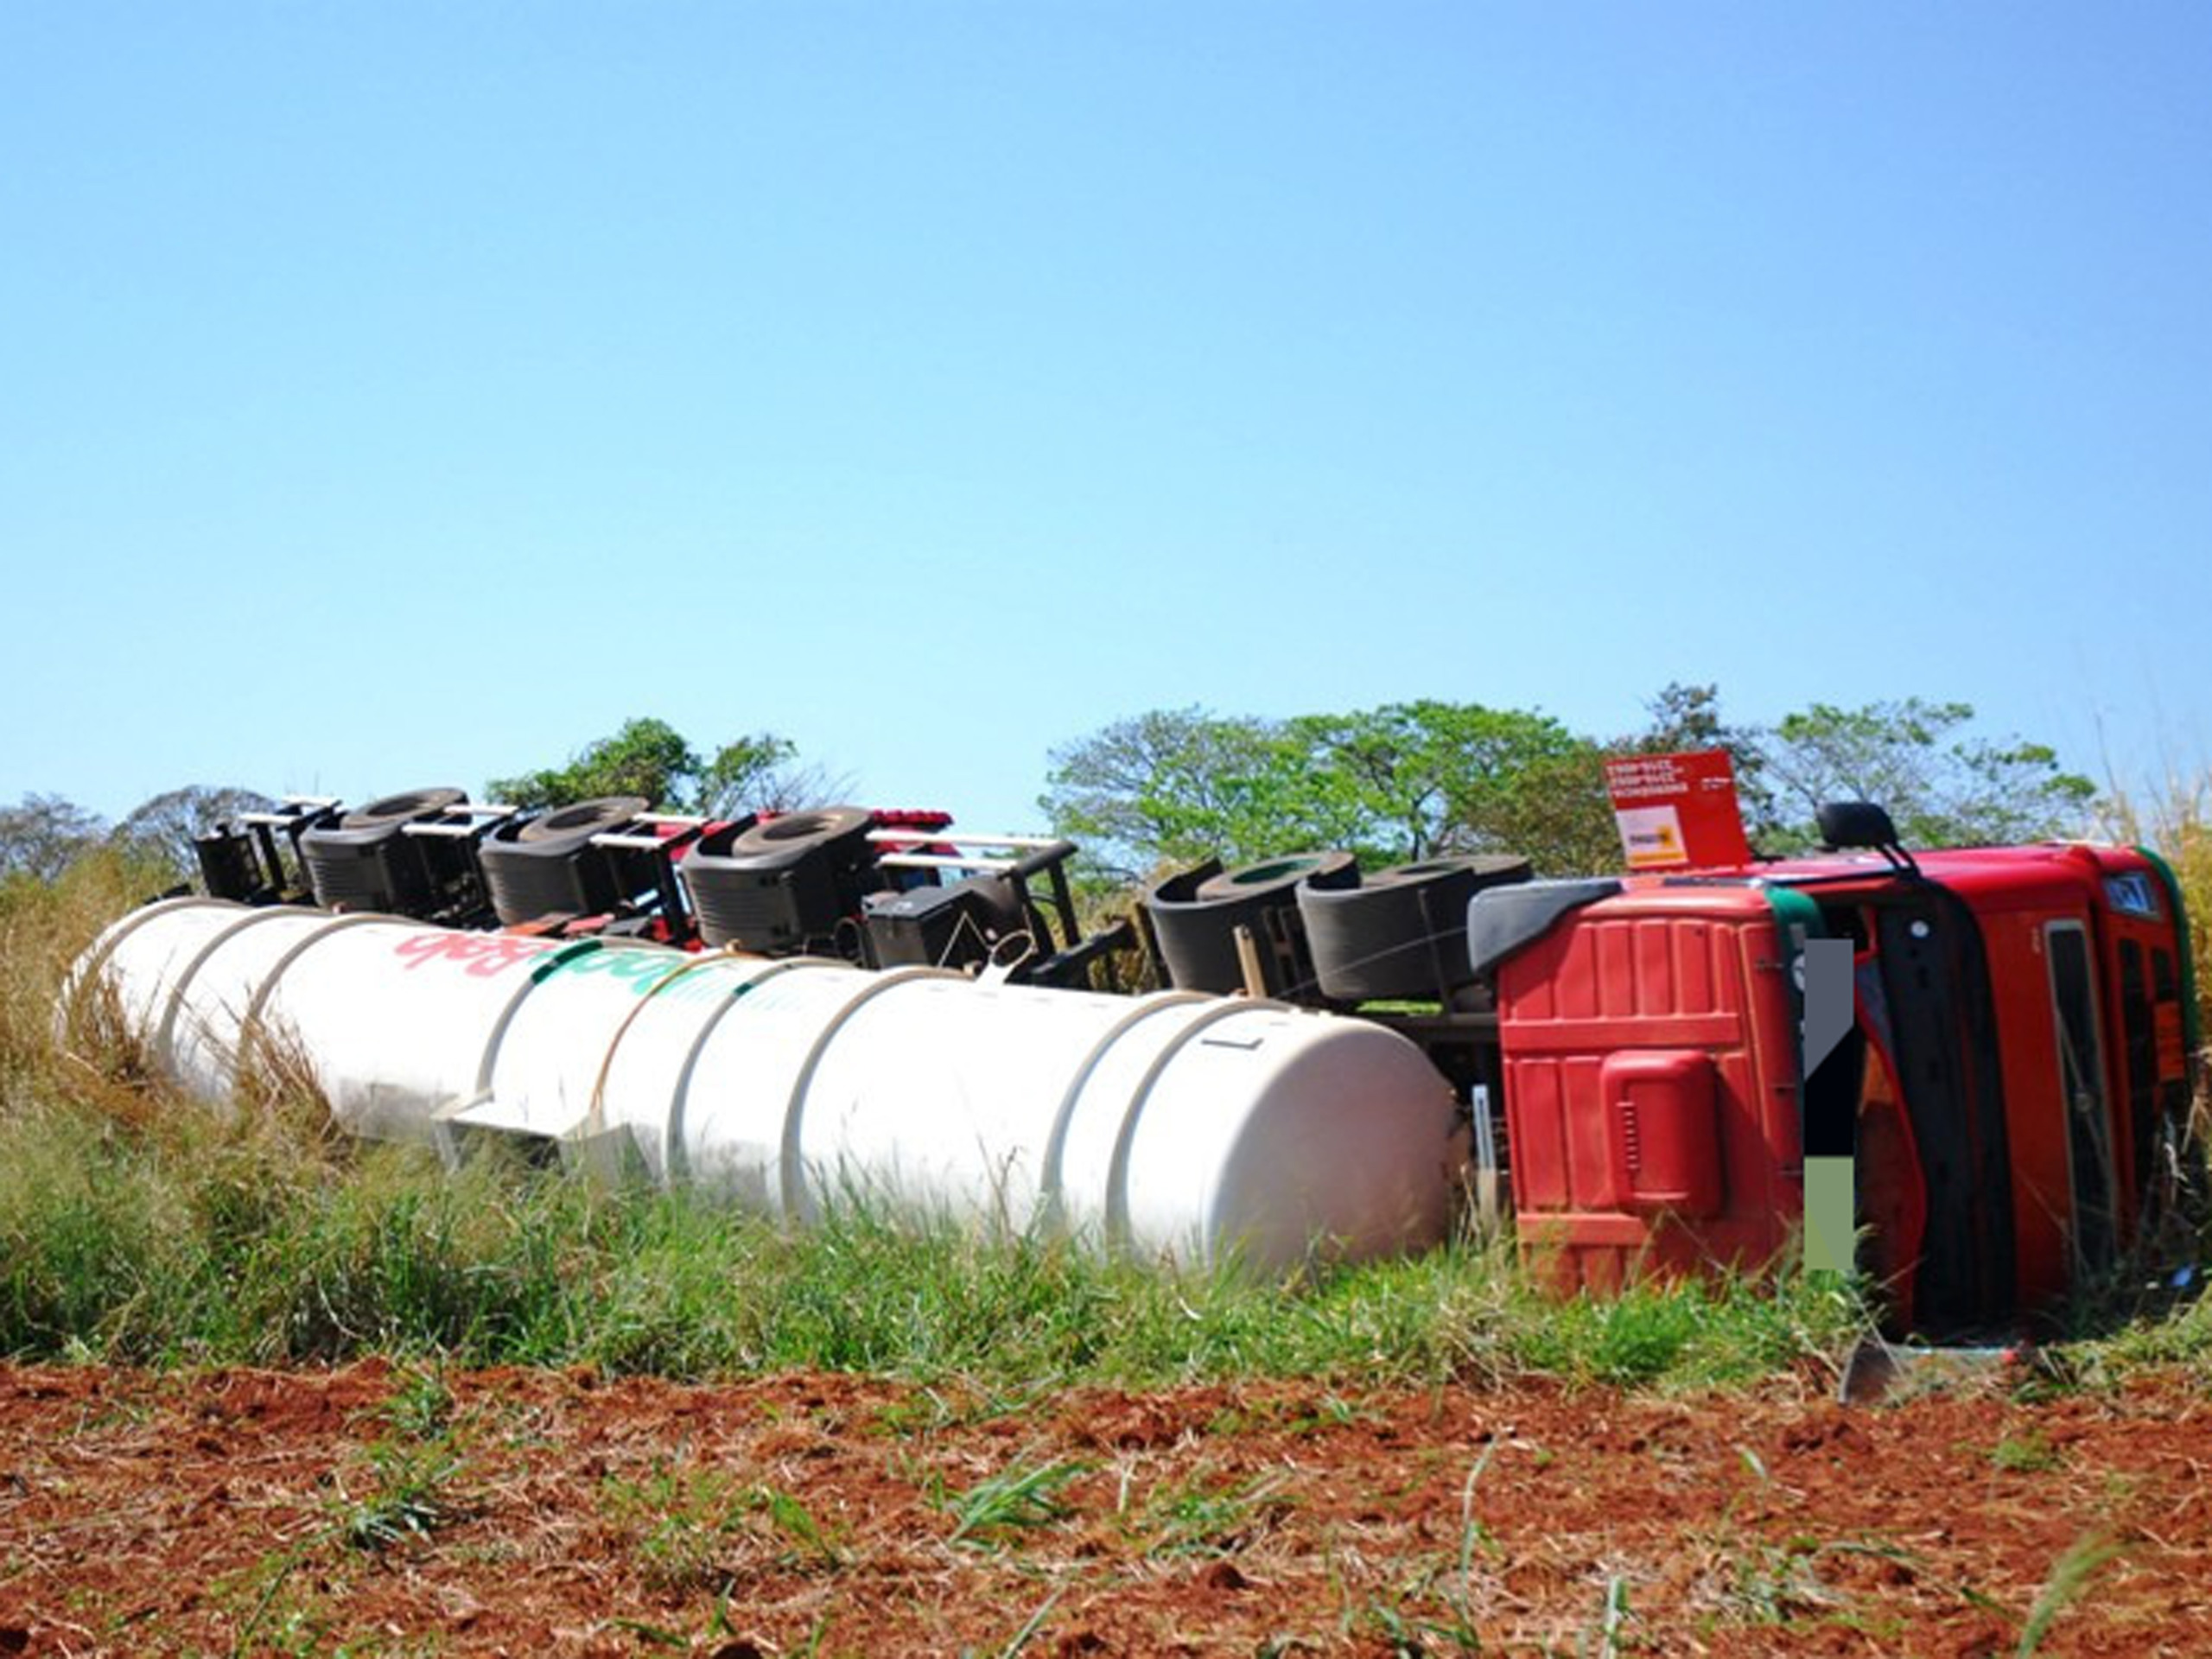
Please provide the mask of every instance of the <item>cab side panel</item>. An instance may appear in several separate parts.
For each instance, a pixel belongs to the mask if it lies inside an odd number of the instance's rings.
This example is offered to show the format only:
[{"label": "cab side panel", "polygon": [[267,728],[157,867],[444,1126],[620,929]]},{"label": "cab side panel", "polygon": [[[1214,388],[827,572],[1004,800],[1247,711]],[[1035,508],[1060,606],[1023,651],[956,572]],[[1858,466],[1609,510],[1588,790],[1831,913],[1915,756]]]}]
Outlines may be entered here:
[{"label": "cab side panel", "polygon": [[1639,1273],[1765,1263],[1786,1244],[1802,1212],[1802,1165],[1796,1101],[1795,1038],[1771,909],[1752,889],[1652,889],[1592,906],[1503,965],[1499,976],[1500,1033],[1516,1206],[1523,1251],[1538,1272],[1560,1288],[1611,1291]]}]

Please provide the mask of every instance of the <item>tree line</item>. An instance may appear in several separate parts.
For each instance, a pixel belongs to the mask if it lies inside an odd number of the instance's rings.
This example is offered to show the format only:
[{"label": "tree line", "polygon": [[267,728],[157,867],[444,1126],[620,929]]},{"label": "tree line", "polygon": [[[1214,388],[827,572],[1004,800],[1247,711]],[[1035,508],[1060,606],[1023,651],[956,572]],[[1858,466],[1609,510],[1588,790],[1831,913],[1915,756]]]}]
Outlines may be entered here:
[{"label": "tree line", "polygon": [[[1605,738],[1578,733],[1542,712],[1424,698],[1346,712],[1274,717],[1217,715],[1198,708],[1153,710],[1116,721],[1053,751],[1039,808],[1053,831],[1081,843],[1101,880],[1132,881],[1163,867],[1217,856],[1233,864],[1304,849],[1345,848],[1371,866],[1464,852],[1517,851],[1552,874],[1615,869],[1620,856],[1602,772],[1607,756],[1719,747],[1733,753],[1748,833],[1758,851],[1782,855],[1816,845],[1813,811],[1822,800],[1864,798],[1886,804],[1909,846],[2022,841],[2082,830],[2096,791],[2045,743],[1974,735],[1970,704],[1905,697],[1847,708],[1817,702],[1765,726],[1725,720],[1716,685],[1673,683],[1651,697],[1640,728]],[[795,744],[770,731],[747,734],[702,752],[664,721],[639,717],[575,751],[565,763],[490,779],[486,796],[522,807],[555,806],[606,794],[641,797],[657,809],[721,817],[825,804],[850,794],[852,780],[798,758]],[[272,804],[252,790],[193,785],[156,795],[112,824],[59,796],[34,794],[0,811],[0,879],[48,880],[92,847],[115,845],[182,878],[194,868],[191,837],[216,821]]]},{"label": "tree line", "polygon": [[1608,756],[1723,747],[1733,753],[1747,833],[1758,852],[1782,855],[1818,845],[1813,815],[1822,801],[1865,798],[1886,804],[1909,846],[2018,842],[2081,832],[2095,794],[2092,780],[2065,769],[2050,746],[2015,738],[1993,742],[1971,733],[1971,705],[1908,697],[1848,708],[1817,702],[1765,726],[1725,720],[1716,685],[1671,683],[1650,698],[1641,728],[1603,739],[1578,732],[1540,712],[1425,699],[1343,713],[1277,718],[1218,715],[1199,709],[1155,710],[1116,721],[1054,752],[1042,807],[1051,823],[1121,880],[1213,855],[1234,864],[1304,849],[1344,848],[1371,866],[1461,853],[1517,852],[1549,874],[1618,869],[1621,856],[1603,771]]}]

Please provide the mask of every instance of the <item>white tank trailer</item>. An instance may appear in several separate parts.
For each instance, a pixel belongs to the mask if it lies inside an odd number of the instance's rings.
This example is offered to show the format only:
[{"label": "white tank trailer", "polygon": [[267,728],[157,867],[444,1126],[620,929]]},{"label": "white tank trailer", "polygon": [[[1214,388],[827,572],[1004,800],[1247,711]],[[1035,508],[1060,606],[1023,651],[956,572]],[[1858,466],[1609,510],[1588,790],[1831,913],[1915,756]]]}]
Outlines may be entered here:
[{"label": "white tank trailer", "polygon": [[428,1141],[454,1158],[477,1135],[529,1136],[604,1166],[625,1165],[664,1185],[690,1181],[766,1216],[804,1224],[841,1200],[1054,1231],[1139,1255],[1278,1272],[1318,1254],[1342,1260],[1421,1249],[1444,1235],[1465,1156],[1450,1089],[1411,1042],[1376,1025],[1256,1001],[1173,992],[1135,998],[988,983],[931,968],[873,972],[834,961],[700,954],[618,940],[562,942],[450,930],[391,918],[181,898],[149,905],[108,928],[73,968],[60,1017],[105,1001],[156,1066],[198,1096],[228,1102],[248,1068],[302,1065],[344,1128],[367,1136]]}]

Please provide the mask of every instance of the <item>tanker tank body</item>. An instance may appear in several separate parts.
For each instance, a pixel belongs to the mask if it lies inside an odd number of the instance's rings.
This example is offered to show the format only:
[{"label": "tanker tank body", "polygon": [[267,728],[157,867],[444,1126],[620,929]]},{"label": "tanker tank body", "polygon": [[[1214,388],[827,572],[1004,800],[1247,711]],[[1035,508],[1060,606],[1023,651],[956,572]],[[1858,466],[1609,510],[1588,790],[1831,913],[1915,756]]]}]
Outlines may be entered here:
[{"label": "tanker tank body", "polygon": [[556,940],[463,932],[395,918],[179,899],[149,906],[115,924],[79,959],[65,998],[107,995],[156,1066],[195,1096],[231,1100],[241,1077],[280,1055],[303,1064],[341,1126],[359,1134],[432,1142],[451,1154],[474,1135],[527,1136],[588,1157],[615,1154],[664,1184],[692,1181],[766,1216],[804,1224],[846,1198],[1021,1229],[1038,1224],[1130,1253],[1279,1272],[1316,1253],[1348,1260],[1428,1246],[1445,1233],[1465,1153],[1451,1090],[1412,1042],[1371,1023],[1261,1001],[1171,991],[1141,999],[988,982],[927,967],[872,972],[840,961],[689,953],[622,939]]}]

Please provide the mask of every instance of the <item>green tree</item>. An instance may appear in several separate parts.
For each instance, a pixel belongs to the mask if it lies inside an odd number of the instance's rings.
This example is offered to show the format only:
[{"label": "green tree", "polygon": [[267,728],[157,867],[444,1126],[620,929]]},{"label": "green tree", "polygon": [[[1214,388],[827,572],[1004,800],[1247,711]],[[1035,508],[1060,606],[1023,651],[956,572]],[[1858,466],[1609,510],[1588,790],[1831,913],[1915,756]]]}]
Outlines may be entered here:
[{"label": "green tree", "polygon": [[1517,774],[1512,788],[1482,804],[1469,825],[1472,844],[1486,850],[1517,852],[1528,857],[1541,875],[1618,874],[1624,858],[1604,769],[1609,749],[1581,739],[1569,751],[1529,761]]},{"label": "green tree", "polygon": [[1755,846],[1777,854],[1814,845],[1813,808],[1822,799],[1866,798],[1887,804],[1909,842],[1923,845],[2031,839],[2074,828],[2094,792],[2088,780],[2064,771],[2050,747],[2016,740],[1993,744],[1967,734],[1969,706],[1908,698],[1849,710],[1820,703],[1766,728],[1730,722],[1715,685],[1673,683],[1649,700],[1643,728],[1601,744],[1535,712],[1426,700],[1276,721],[1217,715],[1203,709],[1157,710],[1121,721],[1055,751],[1041,807],[1058,832],[1079,841],[1107,874],[1126,880],[1157,867],[1217,855],[1233,864],[1306,848],[1348,848],[1370,865],[1459,851],[1519,851],[1547,874],[1618,871],[1622,858],[1603,771],[1606,756],[1719,747],[1732,753],[1746,825]]},{"label": "green tree", "polygon": [[486,787],[493,798],[523,807],[556,807],[603,796],[639,795],[660,810],[681,810],[690,804],[702,771],[702,761],[685,739],[666,722],[649,717],[628,720],[614,734],[591,741],[572,757],[568,765],[492,780]]},{"label": "green tree", "polygon": [[22,877],[42,881],[54,880],[74,858],[98,843],[106,827],[99,816],[58,795],[27,793],[15,807],[0,807],[0,877]]},{"label": "green tree", "polygon": [[1612,746],[1614,753],[1659,753],[1718,747],[1732,753],[1746,830],[1756,849],[1772,855],[1807,850],[1819,845],[1814,810],[1824,801],[1866,798],[1886,806],[1908,845],[1931,846],[2023,842],[2080,830],[2095,793],[2092,780],[2064,770],[2051,747],[2018,739],[1990,743],[1966,731],[1975,711],[1964,702],[1936,702],[1913,696],[1848,708],[1817,702],[1770,726],[1738,724],[1724,718],[1717,685],[1673,683],[1646,703],[1649,721],[1643,731]]},{"label": "green tree", "polygon": [[1516,806],[1524,806],[1522,778],[1541,763],[1562,762],[1589,747],[1548,715],[1427,700],[1279,721],[1215,715],[1201,709],[1158,710],[1124,720],[1056,751],[1041,806],[1058,832],[1084,842],[1094,858],[1127,877],[1160,865],[1217,855],[1235,863],[1308,847],[1348,848],[1372,864],[1497,845],[1497,827],[1514,822]]},{"label": "green tree", "polygon": [[1314,803],[1307,810],[1312,828],[1328,843],[1350,848],[1371,862],[1386,862],[1455,852],[1501,849],[1501,830],[1525,817],[1532,772],[1567,760],[1589,747],[1553,718],[1528,711],[1493,709],[1478,704],[1421,700],[1341,715],[1302,717],[1287,723],[1294,772],[1282,785]]},{"label": "green tree", "polygon": [[1165,862],[1192,862],[1217,854],[1235,861],[1281,849],[1269,779],[1282,768],[1282,741],[1265,721],[1214,715],[1198,708],[1151,711],[1119,721],[1052,752],[1046,790],[1039,803],[1057,833],[1082,842],[1092,860],[1127,880]]},{"label": "green tree", "polygon": [[1758,822],[1765,795],[1762,775],[1764,756],[1756,729],[1731,723],[1723,717],[1717,684],[1674,682],[1645,702],[1647,721],[1642,728],[1605,743],[1578,738],[1565,750],[1530,758],[1515,770],[1510,786],[1473,808],[1469,826],[1478,845],[1526,854],[1547,874],[1618,874],[1623,856],[1604,765],[1611,756],[1720,749],[1730,751],[1748,823]]},{"label": "green tree", "polygon": [[1934,702],[1908,696],[1849,709],[1819,702],[1759,733],[1760,776],[1772,785],[1768,818],[1756,826],[1755,838],[1765,851],[1789,851],[1818,844],[1813,811],[1826,800],[1865,799],[1885,806],[1907,846],[2014,843],[2082,830],[2096,795],[2093,780],[2064,769],[2052,747],[2014,737],[1993,743],[1965,732],[1974,709],[1964,702]]},{"label": "green tree", "polygon": [[1718,684],[1670,682],[1645,702],[1647,722],[1642,730],[1610,746],[1614,754],[1653,754],[1721,749],[1731,754],[1743,823],[1754,844],[1779,821],[1771,785],[1766,774],[1767,733],[1760,727],[1734,723],[1724,717]]},{"label": "green tree", "polygon": [[1722,720],[1718,684],[1671,682],[1645,702],[1648,724],[1629,746],[1641,753],[1659,753],[1736,747],[1753,735],[1747,729],[1732,727]]},{"label": "green tree", "polygon": [[818,768],[794,768],[795,746],[785,738],[766,732],[740,737],[720,747],[709,759],[703,759],[676,728],[657,718],[634,718],[611,734],[584,746],[567,765],[492,780],[486,788],[493,798],[524,807],[552,807],[604,796],[642,796],[657,810],[732,817],[748,810],[824,804],[824,797],[798,799],[809,788],[827,788],[835,781]]},{"label": "green tree", "polygon": [[192,875],[198,868],[193,842],[216,823],[247,812],[269,810],[276,804],[270,798],[253,791],[228,786],[187,785],[156,795],[137,806],[115,826],[110,838],[126,850],[163,865],[180,878]]},{"label": "green tree", "polygon": [[806,794],[809,788],[829,788],[828,780],[820,779],[794,789],[794,785],[804,774],[791,770],[795,745],[769,732],[744,735],[721,747],[702,769],[696,793],[696,810],[710,817],[732,817],[766,809],[785,810],[824,804],[830,797],[825,793]]}]

